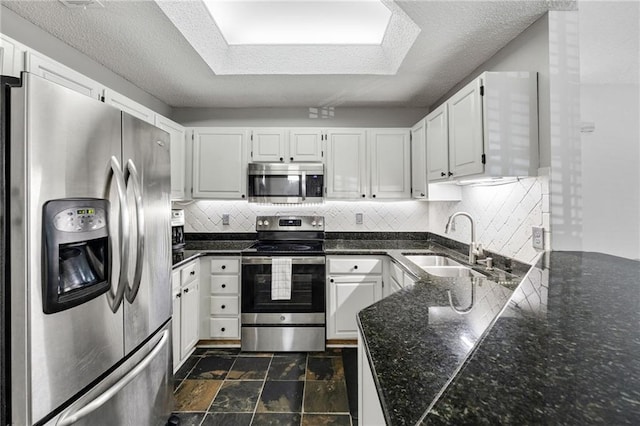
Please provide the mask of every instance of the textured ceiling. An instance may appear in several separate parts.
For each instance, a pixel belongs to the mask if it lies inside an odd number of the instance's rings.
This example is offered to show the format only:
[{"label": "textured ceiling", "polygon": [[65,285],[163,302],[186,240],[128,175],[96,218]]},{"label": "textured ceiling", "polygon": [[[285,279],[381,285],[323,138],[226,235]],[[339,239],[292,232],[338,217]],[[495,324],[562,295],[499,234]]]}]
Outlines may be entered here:
[{"label": "textured ceiling", "polygon": [[395,75],[215,75],[153,1],[103,1],[105,7],[96,9],[68,9],[57,0],[35,1],[3,1],[2,4],[171,106],[178,107],[226,107],[393,106],[424,107],[429,106],[547,11],[548,1],[434,1],[426,0],[396,1],[397,5],[421,28],[421,32]]}]

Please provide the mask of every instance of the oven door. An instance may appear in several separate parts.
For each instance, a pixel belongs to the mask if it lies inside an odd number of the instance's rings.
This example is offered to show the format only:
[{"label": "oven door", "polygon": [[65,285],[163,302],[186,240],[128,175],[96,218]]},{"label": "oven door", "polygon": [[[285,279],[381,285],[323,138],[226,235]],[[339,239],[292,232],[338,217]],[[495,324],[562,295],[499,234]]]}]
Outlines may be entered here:
[{"label": "oven door", "polygon": [[245,314],[320,313],[324,316],[325,308],[325,256],[292,257],[291,298],[287,300],[272,300],[272,290],[271,269],[272,257],[260,256],[244,256],[242,260],[242,310],[243,318]]}]

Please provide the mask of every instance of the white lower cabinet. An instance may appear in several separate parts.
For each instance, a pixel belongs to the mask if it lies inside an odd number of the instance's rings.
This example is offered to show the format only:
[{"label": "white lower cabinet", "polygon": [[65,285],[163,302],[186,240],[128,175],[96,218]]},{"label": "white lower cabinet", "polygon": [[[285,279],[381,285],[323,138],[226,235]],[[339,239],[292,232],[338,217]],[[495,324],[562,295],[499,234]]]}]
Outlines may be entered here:
[{"label": "white lower cabinet", "polygon": [[386,425],[385,420],[371,368],[369,362],[361,333],[358,330],[358,344],[357,348],[358,364],[358,418],[359,424],[370,426],[382,426]]},{"label": "white lower cabinet", "polygon": [[191,353],[198,341],[199,337],[199,302],[200,298],[199,291],[200,286],[199,271],[199,260],[196,259],[179,268],[174,270],[172,274],[173,304],[172,332],[173,342],[173,367],[175,372],[178,368]]},{"label": "white lower cabinet", "polygon": [[201,318],[202,333],[200,338],[212,340],[240,340],[240,334],[240,257],[230,256],[210,256],[204,258],[208,277],[208,291],[202,295],[201,304],[203,311]]},{"label": "white lower cabinet", "polygon": [[328,257],[327,300],[327,339],[347,339],[351,340],[357,338],[357,313],[361,310],[380,300],[382,296],[382,268],[383,262],[382,258],[359,257]]}]

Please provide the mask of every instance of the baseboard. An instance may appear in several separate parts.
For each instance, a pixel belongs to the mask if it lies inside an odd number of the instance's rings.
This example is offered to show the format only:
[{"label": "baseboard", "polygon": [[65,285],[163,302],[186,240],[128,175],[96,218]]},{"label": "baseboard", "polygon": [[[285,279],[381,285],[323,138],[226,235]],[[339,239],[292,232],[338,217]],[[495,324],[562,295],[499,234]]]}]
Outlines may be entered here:
[{"label": "baseboard", "polygon": [[238,339],[220,340],[199,340],[196,346],[206,348],[219,348],[240,347],[242,342]]},{"label": "baseboard", "polygon": [[326,346],[329,347],[357,347],[357,339],[328,339],[326,342]]}]

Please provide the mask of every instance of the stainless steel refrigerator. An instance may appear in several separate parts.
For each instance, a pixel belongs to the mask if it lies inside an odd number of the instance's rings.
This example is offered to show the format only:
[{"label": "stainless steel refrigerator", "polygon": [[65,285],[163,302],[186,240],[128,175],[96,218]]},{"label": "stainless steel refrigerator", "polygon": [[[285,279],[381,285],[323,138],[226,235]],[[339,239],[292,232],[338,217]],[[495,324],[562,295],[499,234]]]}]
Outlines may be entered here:
[{"label": "stainless steel refrigerator", "polygon": [[2,395],[3,421],[18,425],[148,425],[165,424],[172,410],[170,243],[170,167],[168,134],[119,110],[34,75],[23,73],[21,80],[3,84],[3,178],[2,247]]}]

